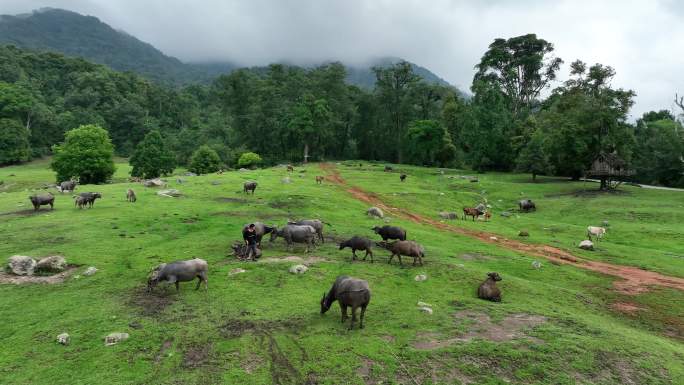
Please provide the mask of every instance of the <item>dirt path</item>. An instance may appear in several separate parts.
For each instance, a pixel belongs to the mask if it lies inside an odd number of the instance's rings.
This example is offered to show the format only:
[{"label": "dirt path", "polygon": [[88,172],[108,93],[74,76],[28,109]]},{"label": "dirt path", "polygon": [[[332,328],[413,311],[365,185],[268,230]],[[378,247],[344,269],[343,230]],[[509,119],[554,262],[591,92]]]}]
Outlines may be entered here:
[{"label": "dirt path", "polygon": [[398,217],[410,220],[416,223],[429,225],[443,230],[477,239],[484,242],[493,244],[528,255],[538,256],[562,264],[567,264],[620,278],[621,279],[614,282],[615,289],[625,294],[636,294],[648,291],[650,286],[659,286],[684,290],[684,278],[672,277],[634,267],[618,265],[603,262],[586,260],[576,256],[564,250],[548,245],[526,243],[506,238],[494,233],[463,228],[445,223],[413,213],[404,208],[392,207],[384,203],[376,194],[367,192],[357,187],[348,185],[335,168],[329,164],[321,163],[320,167],[327,172],[326,179],[344,188],[357,199],[379,208]]}]

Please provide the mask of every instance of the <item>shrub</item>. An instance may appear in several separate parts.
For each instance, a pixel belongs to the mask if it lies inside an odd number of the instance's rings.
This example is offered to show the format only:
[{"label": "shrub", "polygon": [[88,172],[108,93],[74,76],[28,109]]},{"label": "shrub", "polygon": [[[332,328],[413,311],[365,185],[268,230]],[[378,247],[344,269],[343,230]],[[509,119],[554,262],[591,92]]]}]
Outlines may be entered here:
[{"label": "shrub", "polygon": [[218,171],[221,163],[220,158],[216,152],[207,145],[202,145],[193,154],[191,158],[189,170],[197,174],[204,174]]},{"label": "shrub", "polygon": [[262,158],[256,153],[250,152],[246,152],[241,155],[238,161],[238,166],[241,167],[255,167],[259,164],[262,163]]},{"label": "shrub", "polygon": [[55,145],[53,149],[54,157],[50,167],[57,173],[57,182],[68,180],[73,177],[78,177],[81,184],[102,183],[110,179],[116,169],[113,160],[113,146],[106,130],[96,125],[83,125],[75,129],[68,131],[65,135],[65,141],[60,145]]},{"label": "shrub", "polygon": [[131,175],[135,177],[152,178],[156,178],[163,174],[168,174],[172,172],[175,167],[175,162],[174,155],[167,149],[160,133],[158,130],[153,130],[146,135],[143,141],[138,144],[134,153],[130,160],[132,168]]}]

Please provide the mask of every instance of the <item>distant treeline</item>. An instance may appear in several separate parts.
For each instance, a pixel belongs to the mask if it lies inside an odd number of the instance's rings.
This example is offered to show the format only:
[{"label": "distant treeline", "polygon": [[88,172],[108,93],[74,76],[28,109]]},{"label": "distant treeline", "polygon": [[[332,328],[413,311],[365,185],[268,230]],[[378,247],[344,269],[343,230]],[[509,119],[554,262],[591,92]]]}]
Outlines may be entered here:
[{"label": "distant treeline", "polygon": [[120,73],[84,60],[51,53],[35,53],[8,46],[0,47],[0,164],[18,163],[51,153],[52,146],[63,141],[65,132],[81,125],[94,124],[106,128],[119,156],[129,156],[149,131],[158,130],[180,165],[186,165],[194,151],[204,144],[215,150],[226,167],[235,167],[239,155],[248,151],[258,153],[267,164],[302,161],[306,149],[310,160],[363,159],[433,166],[467,166],[479,171],[515,170],[537,174],[581,177],[599,152],[618,154],[636,173],[635,180],[672,186],[684,186],[684,136],[681,126],[669,111],[649,112],[632,125],[626,119],[635,94],[631,90],[614,89],[610,82],[616,72],[610,67],[597,64],[590,67],[579,61],[572,63],[571,76],[544,99],[539,96],[554,78],[561,61],[552,56],[553,46],[534,35],[495,40],[483,56],[471,87],[474,96],[466,100],[452,87],[426,83],[404,62],[374,70],[377,79],[373,90],[365,90],[345,83],[346,68],[337,62],[310,69],[272,64],[266,71],[238,70],[218,78],[211,84],[173,88],[150,82],[132,73]]}]

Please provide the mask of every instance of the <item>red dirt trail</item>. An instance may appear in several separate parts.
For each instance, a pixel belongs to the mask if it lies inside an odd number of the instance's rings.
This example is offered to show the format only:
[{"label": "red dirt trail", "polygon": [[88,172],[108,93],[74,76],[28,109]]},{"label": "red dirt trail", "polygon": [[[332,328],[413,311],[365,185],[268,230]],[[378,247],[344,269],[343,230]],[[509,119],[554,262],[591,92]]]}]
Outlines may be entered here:
[{"label": "red dirt trail", "polygon": [[619,265],[596,261],[585,260],[566,251],[552,246],[539,244],[531,244],[509,239],[494,233],[463,228],[448,224],[413,213],[403,208],[391,207],[385,204],[376,194],[367,192],[357,187],[348,185],[335,168],[329,164],[321,163],[320,167],[327,172],[326,179],[344,188],[356,199],[368,203],[396,216],[407,219],[419,224],[426,224],[443,230],[477,239],[481,241],[526,254],[541,257],[562,264],[567,264],[616,277],[621,279],[614,282],[614,288],[624,294],[633,295],[648,291],[650,286],[659,286],[677,289],[684,291],[684,278],[672,277],[634,267]]}]

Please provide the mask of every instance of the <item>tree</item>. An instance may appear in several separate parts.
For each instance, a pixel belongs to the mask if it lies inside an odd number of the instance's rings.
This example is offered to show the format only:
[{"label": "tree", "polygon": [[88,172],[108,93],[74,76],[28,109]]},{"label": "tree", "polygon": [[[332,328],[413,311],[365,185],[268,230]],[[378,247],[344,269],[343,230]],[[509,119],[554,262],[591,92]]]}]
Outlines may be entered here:
[{"label": "tree", "polygon": [[473,82],[483,81],[493,84],[506,96],[511,111],[516,118],[523,109],[529,110],[531,104],[539,95],[556,77],[556,73],[563,61],[552,56],[554,49],[553,44],[539,38],[534,34],[529,34],[506,39],[495,39],[481,59],[480,63],[476,66],[477,70]]},{"label": "tree", "polygon": [[129,162],[132,167],[131,175],[137,177],[148,178],[156,178],[161,175],[171,173],[175,167],[175,162],[174,155],[167,149],[160,133],[158,130],[153,130],[146,135],[143,141],[138,144]]},{"label": "tree", "polygon": [[4,165],[22,162],[26,161],[30,159],[29,132],[20,122],[14,119],[0,118],[0,165]]},{"label": "tree", "polygon": [[419,165],[438,166],[445,166],[450,162],[454,160],[456,153],[456,148],[452,143],[449,135],[445,128],[437,121],[433,120],[419,120],[410,123],[407,134],[407,157],[409,162]]},{"label": "tree", "polygon": [[536,129],[527,143],[520,152],[516,161],[517,171],[531,173],[533,181],[536,181],[536,176],[539,174],[546,174],[551,172],[552,168],[547,154],[545,150],[544,141],[544,134],[539,130]]},{"label": "tree", "polygon": [[65,141],[60,145],[55,145],[53,149],[54,157],[50,167],[57,173],[57,181],[60,182],[76,176],[81,184],[103,183],[110,179],[116,169],[113,160],[113,146],[106,130],[96,125],[83,125],[66,133]]},{"label": "tree", "polygon": [[194,152],[191,158],[189,170],[197,174],[204,174],[218,171],[220,167],[220,158],[216,152],[207,145],[202,145]]},{"label": "tree", "polygon": [[262,159],[258,154],[251,152],[247,152],[242,154],[241,154],[238,161],[238,166],[241,167],[255,167],[260,164],[262,163]]},{"label": "tree", "polygon": [[681,124],[665,114],[651,112],[644,114],[643,118],[638,120],[636,131],[636,139],[639,145],[635,147],[634,162],[637,180],[649,184],[658,184],[675,187],[684,185],[684,138]]}]

